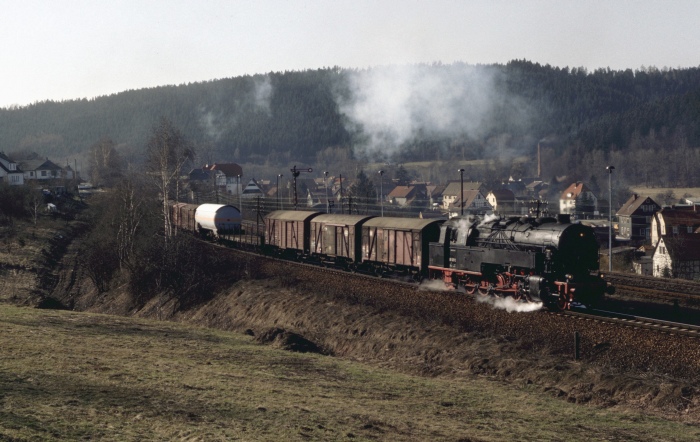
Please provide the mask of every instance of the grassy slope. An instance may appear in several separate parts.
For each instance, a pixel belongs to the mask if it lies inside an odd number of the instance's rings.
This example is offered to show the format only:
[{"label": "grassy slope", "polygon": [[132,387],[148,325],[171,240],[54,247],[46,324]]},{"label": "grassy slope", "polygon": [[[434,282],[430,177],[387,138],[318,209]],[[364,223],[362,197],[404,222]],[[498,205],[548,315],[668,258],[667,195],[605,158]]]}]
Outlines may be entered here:
[{"label": "grassy slope", "polygon": [[256,344],[249,336],[158,321],[92,314],[19,308],[0,304],[0,440],[98,439],[103,440],[366,440],[370,439],[397,440],[695,440],[700,439],[700,429],[637,414],[570,404],[526,386],[519,388],[479,378],[450,380],[410,376],[326,356],[298,354]]}]

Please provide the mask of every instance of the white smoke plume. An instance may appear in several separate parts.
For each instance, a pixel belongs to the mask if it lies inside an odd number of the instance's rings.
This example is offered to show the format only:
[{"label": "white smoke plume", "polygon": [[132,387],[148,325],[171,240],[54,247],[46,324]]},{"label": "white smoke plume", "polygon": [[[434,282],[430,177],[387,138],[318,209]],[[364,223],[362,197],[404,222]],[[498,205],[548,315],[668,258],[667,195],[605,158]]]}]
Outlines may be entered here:
[{"label": "white smoke plume", "polygon": [[497,220],[501,217],[500,216],[495,214],[486,214],[484,218],[479,225],[480,226],[487,223]]},{"label": "white smoke plume", "polygon": [[[472,66],[461,63],[450,65],[420,65],[380,67],[349,73],[349,95],[339,100],[339,109],[348,119],[350,132],[360,132],[366,141],[360,146],[356,146],[356,154],[360,157],[387,157],[399,151],[402,144],[418,136],[441,137],[459,136],[468,139],[479,139],[489,132],[494,121],[506,118],[513,125],[527,124],[533,112],[518,99],[503,93],[497,86],[500,71],[493,67],[483,66]],[[504,116],[498,109],[508,109]]]},{"label": "white smoke plume", "polygon": [[495,308],[505,310],[510,313],[515,312],[530,312],[539,310],[543,307],[543,303],[539,303],[520,301],[515,300],[510,297],[498,298],[490,296],[475,296],[477,302],[490,304]]},{"label": "white smoke plume", "polygon": [[259,76],[255,77],[255,82],[253,94],[253,100],[256,109],[264,111],[269,115],[271,114],[271,109],[270,105],[273,89],[269,76],[265,75],[266,76]]},{"label": "white smoke plume", "polygon": [[439,279],[433,280],[425,280],[420,283],[418,290],[425,291],[453,291],[456,293],[464,293],[465,291],[463,287],[460,287],[456,290],[450,286],[446,285],[444,281]]},{"label": "white smoke plume", "polygon": [[217,141],[219,140],[224,132],[225,128],[218,123],[219,118],[211,111],[206,110],[203,106],[199,106],[198,111],[200,115],[199,120],[200,125],[203,127],[205,132],[212,140]]},{"label": "white smoke plume", "polygon": [[209,109],[202,105],[198,106],[199,120],[199,124],[213,141],[219,141],[224,133],[229,130],[234,126],[240,115],[246,112],[263,112],[270,116],[271,114],[271,101],[273,94],[273,87],[269,75],[258,75],[252,78],[253,83],[253,87],[245,94],[228,97],[233,101],[234,112],[231,114],[225,114]]}]

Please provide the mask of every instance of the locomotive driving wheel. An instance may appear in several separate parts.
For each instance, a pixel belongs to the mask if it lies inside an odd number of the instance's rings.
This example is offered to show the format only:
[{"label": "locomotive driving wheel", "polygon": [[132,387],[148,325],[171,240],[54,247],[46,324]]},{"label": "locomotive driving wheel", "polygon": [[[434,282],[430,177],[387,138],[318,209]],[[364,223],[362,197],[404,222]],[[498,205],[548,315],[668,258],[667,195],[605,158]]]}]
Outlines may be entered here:
[{"label": "locomotive driving wheel", "polygon": [[490,288],[489,283],[486,281],[481,281],[479,286],[478,287],[478,291],[479,295],[483,296],[487,296],[489,294]]},{"label": "locomotive driving wheel", "polygon": [[477,291],[478,283],[474,281],[470,278],[466,278],[464,281],[464,285],[466,293],[472,295]]},{"label": "locomotive driving wheel", "polygon": [[511,296],[515,301],[519,301],[523,299],[524,295],[524,294],[520,288],[521,287],[515,286]]},{"label": "locomotive driving wheel", "polygon": [[514,300],[519,301],[523,300],[527,301],[525,293],[523,289],[522,281],[518,281],[512,277],[510,279],[510,284],[511,296]]}]

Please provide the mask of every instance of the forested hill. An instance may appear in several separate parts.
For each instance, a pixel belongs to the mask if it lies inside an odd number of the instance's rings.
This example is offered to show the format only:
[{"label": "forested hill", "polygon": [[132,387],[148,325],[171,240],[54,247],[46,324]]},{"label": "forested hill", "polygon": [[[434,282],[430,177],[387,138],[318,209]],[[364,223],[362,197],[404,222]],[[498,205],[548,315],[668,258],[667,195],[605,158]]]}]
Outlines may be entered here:
[{"label": "forested hill", "polygon": [[658,70],[654,68],[627,71],[570,69],[517,60],[504,65],[439,64],[357,70],[337,68],[238,77],[205,82],[127,91],[99,98],[58,102],[46,101],[19,108],[0,109],[0,152],[33,151],[59,160],[81,155],[102,137],[109,137],[124,150],[141,151],[153,127],[165,116],[213,160],[261,161],[268,157],[312,162],[318,152],[330,147],[361,147],[356,154],[380,154],[402,161],[458,158],[476,159],[490,155],[489,145],[496,138],[515,152],[529,148],[545,137],[556,150],[567,152],[569,147],[594,151],[641,149],[650,136],[657,142],[680,143],[691,148],[700,147],[700,68]]}]

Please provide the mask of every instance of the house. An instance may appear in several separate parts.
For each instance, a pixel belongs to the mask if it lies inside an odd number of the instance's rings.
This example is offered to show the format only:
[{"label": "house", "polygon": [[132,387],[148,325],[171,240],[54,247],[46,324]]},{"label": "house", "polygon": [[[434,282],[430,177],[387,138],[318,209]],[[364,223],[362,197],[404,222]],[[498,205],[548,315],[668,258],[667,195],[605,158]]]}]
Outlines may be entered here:
[{"label": "house", "polygon": [[427,185],[426,188],[428,196],[430,207],[434,209],[438,209],[442,205],[443,197],[443,193],[447,186],[441,185]]},{"label": "house", "polygon": [[242,178],[243,172],[241,166],[235,163],[215,163],[211,165],[208,164],[202,167],[202,171],[210,171],[210,178],[215,180],[215,185],[225,188],[225,191],[230,194],[240,194],[242,191]]},{"label": "house", "polygon": [[309,190],[307,194],[307,206],[315,208],[322,211],[328,211],[332,212],[332,210],[335,206],[332,189],[322,187],[314,191]]},{"label": "house", "polygon": [[693,280],[694,279],[700,279],[700,235],[696,234],[680,234],[676,236],[662,235],[657,246],[652,258],[653,266],[653,275],[656,277],[670,277]]},{"label": "house", "polygon": [[450,181],[442,193],[442,206],[444,210],[449,210],[449,207],[460,197],[460,193],[463,189],[464,192],[475,190],[478,191],[482,191],[482,183],[478,182],[470,182]]},{"label": "house", "polygon": [[538,197],[548,190],[549,184],[543,181],[539,180],[534,180],[525,185],[525,192],[529,195],[534,197]]},{"label": "house", "polygon": [[24,173],[24,181],[33,180],[44,181],[52,179],[61,179],[66,178],[66,174],[63,168],[62,168],[46,158],[45,160],[26,160],[19,163],[20,167]]},{"label": "house", "polygon": [[617,213],[619,227],[618,231],[617,240],[631,241],[637,244],[641,244],[650,240],[652,220],[654,213],[660,210],[661,206],[650,197],[641,197],[637,194],[633,194],[623,205]]},{"label": "house", "polygon": [[486,198],[495,213],[502,214],[513,214],[516,212],[515,207],[515,195],[511,190],[505,189],[497,189],[499,190],[494,190],[488,193]]},{"label": "house", "polygon": [[63,176],[65,179],[70,180],[78,178],[78,174],[76,170],[75,172],[68,163],[63,169]]},{"label": "house", "polygon": [[560,213],[572,215],[572,218],[577,218],[582,219],[595,215],[598,209],[597,197],[593,193],[585,184],[579,181],[570,185],[560,196]]},{"label": "house", "polygon": [[0,182],[5,182],[11,185],[24,185],[24,176],[23,171],[19,168],[17,163],[8,157],[2,152],[0,152]]},{"label": "house", "polygon": [[463,212],[465,213],[483,215],[492,212],[492,207],[479,190],[465,190],[463,194],[463,198],[457,198],[448,208],[450,217],[459,216]]},{"label": "house", "polygon": [[401,207],[405,207],[410,205],[417,197],[417,186],[408,186],[398,185],[386,196],[390,203],[395,204]]},{"label": "house", "polygon": [[700,229],[700,214],[696,206],[674,206],[663,208],[652,215],[651,230],[651,240],[652,246],[656,246],[661,237],[665,235],[673,236],[682,234],[695,233]]},{"label": "house", "polygon": [[209,181],[212,174],[209,170],[202,168],[193,168],[188,174],[188,178],[190,182],[195,181],[204,182]]},{"label": "house", "polygon": [[251,178],[243,190],[241,196],[244,198],[251,198],[264,197],[265,194],[261,187],[254,178]]},{"label": "house", "polygon": [[654,251],[654,248],[649,244],[644,244],[637,249],[635,253],[635,257],[632,263],[633,269],[636,274],[648,276],[653,276],[653,263],[652,259]]}]

